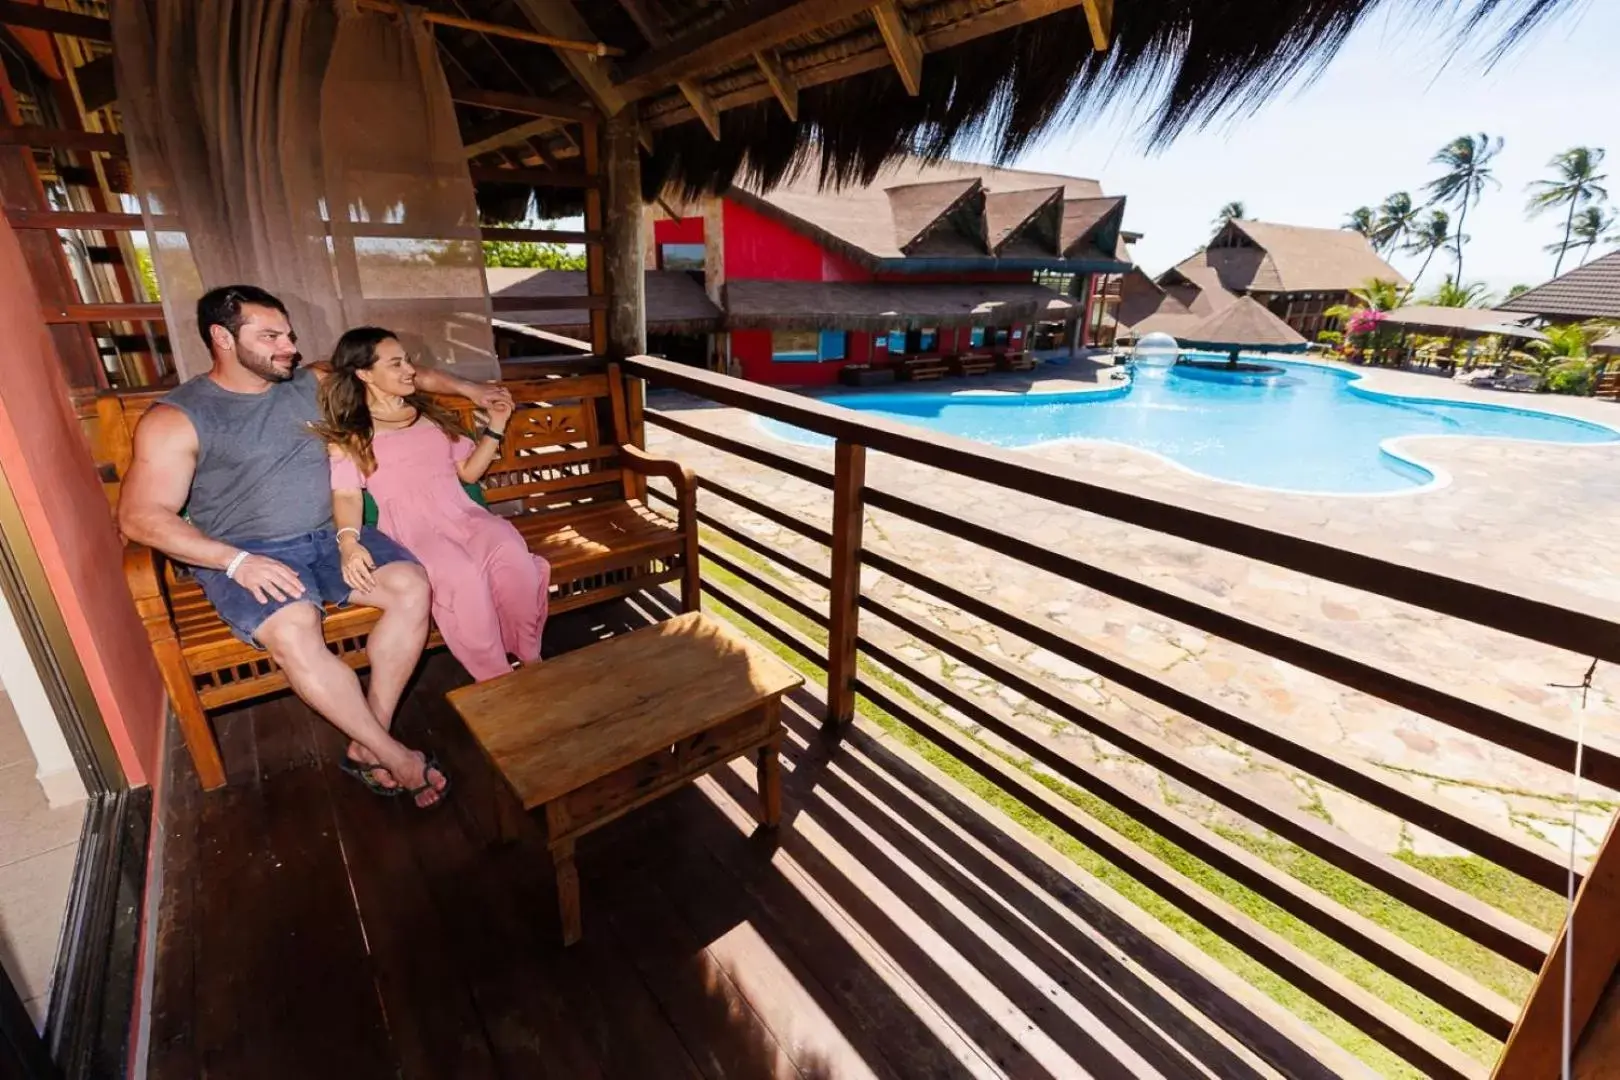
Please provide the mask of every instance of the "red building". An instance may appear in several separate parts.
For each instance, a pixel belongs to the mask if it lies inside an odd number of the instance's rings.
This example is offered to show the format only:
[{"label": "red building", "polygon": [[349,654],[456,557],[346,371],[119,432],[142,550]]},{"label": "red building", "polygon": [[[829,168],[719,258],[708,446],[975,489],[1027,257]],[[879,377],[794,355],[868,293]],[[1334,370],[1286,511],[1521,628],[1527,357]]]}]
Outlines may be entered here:
[{"label": "red building", "polygon": [[[692,273],[721,313],[720,329],[707,340],[707,363],[760,382],[815,385],[859,378],[913,377],[1032,365],[1035,349],[1084,345],[1099,277],[1129,269],[1119,235],[1125,199],[1104,196],[1096,181],[947,161],[933,166],[909,161],[887,169],[870,185],[833,192],[818,191],[813,175],[763,194],[741,190],[658,214],[651,227],[648,270]],[[648,323],[660,318],[649,294]]]}]

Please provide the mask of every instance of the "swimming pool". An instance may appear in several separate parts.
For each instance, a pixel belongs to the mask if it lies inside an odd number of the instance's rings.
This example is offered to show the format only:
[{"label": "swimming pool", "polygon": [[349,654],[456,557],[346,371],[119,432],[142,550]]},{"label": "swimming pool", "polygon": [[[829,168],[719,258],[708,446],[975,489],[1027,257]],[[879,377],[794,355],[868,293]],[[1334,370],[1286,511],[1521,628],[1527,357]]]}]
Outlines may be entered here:
[{"label": "swimming pool", "polygon": [[[881,392],[835,394],[821,400],[929,429],[1010,448],[1061,440],[1106,440],[1157,453],[1187,470],[1219,480],[1295,492],[1339,494],[1387,494],[1414,490],[1435,483],[1436,474],[1410,458],[1411,449],[1386,445],[1394,438],[1413,435],[1465,435],[1581,444],[1620,440],[1620,432],[1602,425],[1516,408],[1398,396],[1362,388],[1356,373],[1319,365],[1263,359],[1281,371],[1268,377],[1226,376],[1203,369],[1135,366],[1130,381],[1104,391],[1024,395]],[[763,420],[767,432],[790,441],[826,447],[831,440],[776,421]]]}]

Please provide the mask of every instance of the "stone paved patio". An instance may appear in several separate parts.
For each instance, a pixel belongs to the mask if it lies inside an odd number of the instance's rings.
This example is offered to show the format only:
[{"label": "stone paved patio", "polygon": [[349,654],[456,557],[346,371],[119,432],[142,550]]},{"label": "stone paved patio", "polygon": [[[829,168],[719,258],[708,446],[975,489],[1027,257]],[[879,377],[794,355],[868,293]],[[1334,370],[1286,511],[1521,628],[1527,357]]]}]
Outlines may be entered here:
[{"label": "stone paved patio", "polygon": [[[1443,725],[891,515],[867,511],[867,545],[1027,615],[1065,627],[1094,645],[1282,725],[1297,738],[1373,764],[1415,791],[1567,851],[1572,839],[1584,857],[1596,850],[1620,796],[1587,783],[1577,805],[1568,775]],[[1553,685],[1578,683],[1590,660],[1373,596],[882,455],[870,457],[869,483],[1283,631],[1571,734],[1580,718],[1580,693]],[[1299,496],[1238,487],[1188,474],[1149,454],[1114,444],[1055,444],[1023,452],[1116,478],[1160,496],[1189,495],[1258,514],[1282,527],[1327,540],[1362,540],[1473,565],[1486,579],[1544,581],[1620,602],[1620,446],[1566,446],[1479,439],[1426,437],[1409,440],[1408,451],[1452,478],[1438,490],[1388,497]],[[1061,686],[1072,698],[1190,754],[1259,796],[1317,814],[1383,850],[1456,855],[1455,846],[931,598],[868,569],[862,587],[901,609]],[[986,707],[1074,757],[1115,773],[1139,794],[1209,822],[1250,827],[1121,751],[867,615],[862,631],[982,700]],[[825,526],[831,497],[822,489],[651,427],[650,445],[783,510]],[[1367,385],[1402,393],[1538,408],[1620,425],[1620,407],[1606,402],[1474,390],[1434,376],[1373,370]],[[747,414],[676,395],[656,394],[650,404],[703,427],[831,468],[831,452],[773,439]],[[1584,716],[1589,741],[1620,750],[1620,674],[1600,664]],[[703,505],[773,546],[825,570],[827,557],[817,544],[706,494]],[[974,390],[1074,389],[1110,385],[1106,368],[1080,360],[1040,376],[951,384]],[[787,585],[818,604],[826,599],[813,584],[788,576]]]}]

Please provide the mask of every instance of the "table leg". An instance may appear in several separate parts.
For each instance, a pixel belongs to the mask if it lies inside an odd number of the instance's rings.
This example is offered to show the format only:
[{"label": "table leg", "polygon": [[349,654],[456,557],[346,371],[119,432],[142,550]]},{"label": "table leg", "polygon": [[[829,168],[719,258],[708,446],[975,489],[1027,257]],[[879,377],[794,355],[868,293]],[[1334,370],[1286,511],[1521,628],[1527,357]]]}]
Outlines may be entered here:
[{"label": "table leg", "polygon": [[582,933],[578,875],[575,863],[575,841],[570,839],[554,844],[551,849],[554,862],[562,940],[566,947],[580,940]]},{"label": "table leg", "polygon": [[781,773],[779,755],[780,737],[759,749],[757,759],[757,775],[761,806],[761,822],[765,827],[773,829],[779,826],[782,810]]}]

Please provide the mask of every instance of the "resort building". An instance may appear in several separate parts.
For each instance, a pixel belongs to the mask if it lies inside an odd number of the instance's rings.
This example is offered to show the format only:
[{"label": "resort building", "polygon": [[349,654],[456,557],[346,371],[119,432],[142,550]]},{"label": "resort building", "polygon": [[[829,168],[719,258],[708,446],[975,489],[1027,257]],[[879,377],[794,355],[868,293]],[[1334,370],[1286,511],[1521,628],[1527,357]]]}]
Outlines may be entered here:
[{"label": "resort building", "polygon": [[1374,279],[1405,284],[1405,279],[1376,252],[1366,237],[1348,230],[1317,228],[1235,219],[1222,226],[1205,248],[1153,279],[1137,271],[1124,277],[1119,321],[1137,334],[1160,330],[1172,334],[1228,306],[1240,296],[1251,296],[1308,340],[1338,325],[1326,312],[1337,305],[1351,303],[1351,291]]},{"label": "resort building", "polygon": [[[865,186],[821,192],[813,175],[764,193],[734,187],[726,196],[684,206],[667,199],[651,211],[645,292],[650,350],[769,384],[816,385],[834,383],[845,369],[890,371],[902,378],[1031,365],[1036,349],[1072,350],[1094,343],[1117,301],[1102,280],[1129,268],[1121,231],[1125,198],[1105,195],[1093,179],[1016,171],[951,160],[932,165],[903,159]],[[492,296],[586,294],[583,274],[491,270]],[[503,318],[548,332],[582,335],[587,312],[503,313]]]},{"label": "resort building", "polygon": [[1598,319],[1620,319],[1620,251],[1615,251],[1584,264],[1498,305],[1498,310],[1539,316],[1551,322],[1562,323]]}]

